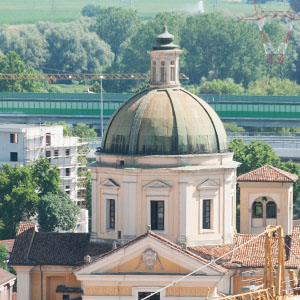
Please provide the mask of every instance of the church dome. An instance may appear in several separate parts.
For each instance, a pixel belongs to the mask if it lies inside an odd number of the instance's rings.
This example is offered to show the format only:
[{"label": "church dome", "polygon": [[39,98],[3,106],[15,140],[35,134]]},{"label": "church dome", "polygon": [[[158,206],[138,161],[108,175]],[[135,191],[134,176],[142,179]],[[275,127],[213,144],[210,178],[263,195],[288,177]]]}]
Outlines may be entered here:
[{"label": "church dome", "polygon": [[125,155],[174,155],[216,153],[227,152],[227,137],[222,122],[215,112],[204,100],[182,88],[169,88],[151,88],[137,94],[122,105],[112,117],[106,127],[102,143],[102,152],[107,153]]},{"label": "church dome", "polygon": [[174,36],[170,34],[165,25],[163,33],[157,36],[157,45],[149,52],[151,61],[150,82],[150,88],[134,96],[122,105],[112,117],[106,127],[102,142],[102,152],[123,155],[175,155],[217,153],[227,152],[227,137],[222,122],[216,113],[204,100],[180,87],[179,74],[179,57],[182,52],[177,45],[173,44]]}]

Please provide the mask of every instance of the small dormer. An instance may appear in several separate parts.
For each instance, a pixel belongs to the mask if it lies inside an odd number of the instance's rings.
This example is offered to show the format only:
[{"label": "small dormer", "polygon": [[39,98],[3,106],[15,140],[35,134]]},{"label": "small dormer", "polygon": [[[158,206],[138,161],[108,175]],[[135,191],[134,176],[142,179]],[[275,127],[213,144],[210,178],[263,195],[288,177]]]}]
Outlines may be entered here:
[{"label": "small dormer", "polygon": [[293,226],[293,183],[298,180],[298,176],[274,167],[272,166],[266,165],[250,172],[239,176],[237,180],[240,187],[240,232],[246,234],[257,234],[263,232],[268,225],[280,225],[283,227],[285,234],[291,234]]},{"label": "small dormer", "polygon": [[180,86],[179,77],[179,59],[180,55],[183,51],[178,49],[177,45],[173,44],[174,36],[168,32],[166,24],[163,33],[157,36],[157,45],[153,47],[153,50],[147,52],[150,54],[151,64],[151,74],[150,87],[173,87]]}]

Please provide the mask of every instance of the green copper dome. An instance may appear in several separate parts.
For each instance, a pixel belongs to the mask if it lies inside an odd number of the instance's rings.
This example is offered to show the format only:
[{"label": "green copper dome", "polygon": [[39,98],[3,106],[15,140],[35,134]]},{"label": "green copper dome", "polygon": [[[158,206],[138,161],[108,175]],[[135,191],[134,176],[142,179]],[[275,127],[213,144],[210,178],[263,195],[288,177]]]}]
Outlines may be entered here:
[{"label": "green copper dome", "polygon": [[216,153],[227,152],[227,137],[222,123],[220,119],[213,109],[202,99],[182,88],[163,88],[161,89],[148,89],[134,96],[122,105],[115,113],[110,120],[106,127],[102,143],[102,152],[107,153],[125,155],[176,155],[193,154]]}]

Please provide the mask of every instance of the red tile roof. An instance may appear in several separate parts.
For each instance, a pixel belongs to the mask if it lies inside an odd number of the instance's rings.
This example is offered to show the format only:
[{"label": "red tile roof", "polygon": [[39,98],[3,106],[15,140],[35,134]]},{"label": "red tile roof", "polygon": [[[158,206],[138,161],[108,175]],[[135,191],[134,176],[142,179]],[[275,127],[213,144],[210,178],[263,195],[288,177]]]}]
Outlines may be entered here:
[{"label": "red tile roof", "polygon": [[17,277],[13,274],[1,268],[0,269],[0,288],[1,286],[1,285],[11,280],[16,278]]},{"label": "red tile roof", "polygon": [[[253,234],[236,234],[233,244],[221,246],[211,246],[191,247],[190,249],[203,257],[211,259],[220,257],[226,253],[232,250],[232,252],[219,261],[223,267],[228,269],[240,267],[247,268],[261,268],[264,266],[265,252],[265,235],[258,236]],[[286,265],[287,268],[300,268],[300,227],[298,226],[293,228],[292,236],[285,236],[284,243],[285,241]],[[277,266],[278,244],[278,238],[271,238],[271,249],[273,260],[273,264]]]},{"label": "red tile roof", "polygon": [[[90,262],[78,268],[77,270],[79,270],[90,264],[103,259],[108,256],[113,254],[116,252],[120,251],[121,249],[129,247],[130,245],[135,243],[148,237],[152,238],[161,242],[167,246],[180,252],[201,262],[205,264],[209,263],[210,261],[199,255],[189,249],[185,249],[181,246],[151,231],[150,231],[124,244],[117,248],[110,251]],[[220,272],[225,273],[227,270],[220,265],[214,264],[212,264],[209,266]]]},{"label": "red tile roof", "polygon": [[240,175],[237,179],[237,181],[242,182],[294,182],[298,180],[298,176],[294,174],[288,172],[269,165],[266,165],[259,168],[244,174]]}]

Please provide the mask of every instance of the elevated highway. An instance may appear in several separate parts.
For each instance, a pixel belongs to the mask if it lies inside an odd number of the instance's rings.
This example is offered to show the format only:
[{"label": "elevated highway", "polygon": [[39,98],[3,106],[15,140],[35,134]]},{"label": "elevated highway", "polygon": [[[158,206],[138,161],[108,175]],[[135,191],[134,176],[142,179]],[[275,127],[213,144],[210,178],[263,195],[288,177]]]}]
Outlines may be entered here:
[{"label": "elevated highway", "polygon": [[[100,125],[100,94],[75,93],[0,93],[0,122],[5,123],[11,122],[26,123],[34,123],[55,122],[63,120],[70,124],[74,124],[80,122],[92,125],[98,129]],[[199,95],[213,107],[224,122],[235,122],[242,126],[265,127],[291,127],[300,126],[300,97],[278,96],[247,96],[225,95]],[[104,105],[104,123],[108,120],[115,110],[125,101],[134,94],[103,93]]]}]

